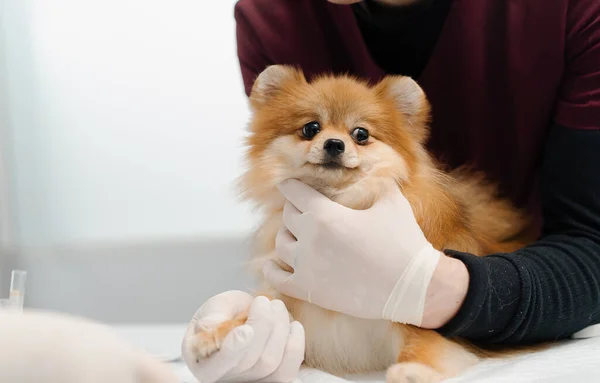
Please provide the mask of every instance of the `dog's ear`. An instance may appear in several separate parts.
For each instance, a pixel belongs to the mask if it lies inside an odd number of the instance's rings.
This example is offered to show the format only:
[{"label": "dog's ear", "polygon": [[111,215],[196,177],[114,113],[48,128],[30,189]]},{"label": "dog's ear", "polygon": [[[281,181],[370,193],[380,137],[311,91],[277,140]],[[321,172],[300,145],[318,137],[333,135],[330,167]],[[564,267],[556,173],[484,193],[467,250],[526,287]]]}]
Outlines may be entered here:
[{"label": "dog's ear", "polygon": [[250,95],[250,101],[252,106],[255,107],[262,105],[278,93],[285,89],[285,87],[294,84],[307,82],[302,72],[290,66],[284,65],[270,65],[259,74],[254,83]]},{"label": "dog's ear", "polygon": [[403,115],[406,122],[406,126],[404,126],[419,143],[423,144],[428,138],[429,134],[430,106],[425,94],[419,85],[412,78],[404,76],[388,76],[381,81],[375,88],[376,92],[381,96],[392,100],[399,112]]}]

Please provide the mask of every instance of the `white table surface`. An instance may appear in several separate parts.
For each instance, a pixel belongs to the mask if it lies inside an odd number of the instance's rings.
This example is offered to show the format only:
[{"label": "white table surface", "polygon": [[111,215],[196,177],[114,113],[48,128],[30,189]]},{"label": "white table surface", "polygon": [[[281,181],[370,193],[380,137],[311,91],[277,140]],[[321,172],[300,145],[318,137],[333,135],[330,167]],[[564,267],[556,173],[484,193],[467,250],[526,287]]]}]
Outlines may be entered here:
[{"label": "white table surface", "polygon": [[[472,383],[530,382],[557,383],[600,382],[600,337],[585,339],[581,339],[565,342],[548,350],[507,360],[486,361],[474,367],[458,378],[448,380],[447,383]],[[176,359],[180,354],[181,340],[187,325],[119,325],[115,327],[122,337],[146,349],[153,354],[165,359]],[[343,383],[349,381],[310,369],[305,369],[300,373],[299,381],[306,383]],[[182,362],[170,363],[182,382],[197,382]],[[369,375],[350,377],[351,381],[360,382],[383,382],[383,373]]]}]

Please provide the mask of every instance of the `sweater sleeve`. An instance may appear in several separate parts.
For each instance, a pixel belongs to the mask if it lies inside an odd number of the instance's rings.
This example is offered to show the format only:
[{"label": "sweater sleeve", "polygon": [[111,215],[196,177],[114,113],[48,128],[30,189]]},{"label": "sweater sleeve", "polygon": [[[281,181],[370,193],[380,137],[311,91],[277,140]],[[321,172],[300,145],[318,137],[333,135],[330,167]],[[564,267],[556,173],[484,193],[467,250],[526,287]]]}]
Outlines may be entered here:
[{"label": "sweater sleeve", "polygon": [[495,254],[480,258],[469,254],[452,251],[447,254],[464,261],[471,277],[468,295],[458,314],[438,332],[448,336],[458,336],[485,343],[523,343],[556,340],[567,337],[591,324],[600,323],[600,130],[577,130],[554,125],[550,131],[545,150],[541,175],[542,212],[544,220],[543,233],[537,242],[513,253]]}]

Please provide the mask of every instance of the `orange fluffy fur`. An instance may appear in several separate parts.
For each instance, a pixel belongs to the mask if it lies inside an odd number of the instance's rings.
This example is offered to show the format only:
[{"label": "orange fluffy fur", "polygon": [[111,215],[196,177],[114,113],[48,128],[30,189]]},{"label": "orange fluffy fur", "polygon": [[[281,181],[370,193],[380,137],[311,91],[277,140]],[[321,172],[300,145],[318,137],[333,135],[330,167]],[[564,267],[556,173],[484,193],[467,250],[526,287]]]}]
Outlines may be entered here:
[{"label": "orange fluffy fur", "polygon": [[[248,169],[241,181],[243,196],[256,204],[265,219],[256,234],[254,258],[260,268],[265,259],[278,259],[274,251],[276,234],[282,224],[281,218],[284,200],[276,188],[277,183],[289,178],[299,179],[341,204],[356,209],[367,209],[391,187],[399,187],[410,203],[419,224],[428,240],[438,249],[452,249],[482,255],[502,251],[512,251],[529,243],[527,219],[507,202],[496,197],[495,190],[482,176],[463,170],[444,172],[423,147],[428,137],[429,104],[421,89],[409,78],[397,76],[384,79],[374,87],[347,76],[324,76],[308,82],[300,71],[284,66],[271,66],[256,79],[250,99],[253,113],[248,140]],[[268,295],[283,300],[293,318],[304,324],[306,335],[305,364],[337,374],[344,374],[388,369],[387,378],[389,382],[434,382],[456,375],[479,360],[486,353],[462,342],[446,339],[436,332],[379,320],[363,320],[325,310],[311,304],[284,296],[264,286]],[[220,342],[230,329],[245,322],[244,314],[209,331],[198,333],[195,348],[200,358],[218,349]],[[324,141],[327,137],[344,140],[348,160],[342,169],[325,169],[318,164]],[[311,121],[319,121],[322,130],[311,141],[301,137],[302,126]],[[357,126],[366,128],[370,134],[368,145],[357,145],[349,134]]]}]

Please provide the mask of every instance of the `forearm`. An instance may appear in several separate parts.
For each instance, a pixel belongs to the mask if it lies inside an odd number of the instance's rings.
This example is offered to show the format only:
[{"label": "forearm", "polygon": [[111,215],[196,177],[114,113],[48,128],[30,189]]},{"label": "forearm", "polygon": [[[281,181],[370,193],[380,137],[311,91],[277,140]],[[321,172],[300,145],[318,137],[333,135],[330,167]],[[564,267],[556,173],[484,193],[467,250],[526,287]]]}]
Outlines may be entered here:
[{"label": "forearm", "polygon": [[523,343],[553,340],[564,338],[585,327],[600,321],[600,279],[597,272],[600,268],[600,245],[595,241],[581,237],[558,236],[547,238],[528,248],[509,254],[500,254],[478,259],[472,255],[457,253],[453,254],[467,265],[470,275],[478,276],[470,281],[468,294],[458,314],[439,330],[443,335],[464,337],[473,340],[494,343]]}]

